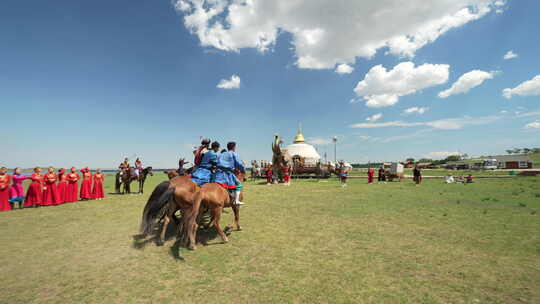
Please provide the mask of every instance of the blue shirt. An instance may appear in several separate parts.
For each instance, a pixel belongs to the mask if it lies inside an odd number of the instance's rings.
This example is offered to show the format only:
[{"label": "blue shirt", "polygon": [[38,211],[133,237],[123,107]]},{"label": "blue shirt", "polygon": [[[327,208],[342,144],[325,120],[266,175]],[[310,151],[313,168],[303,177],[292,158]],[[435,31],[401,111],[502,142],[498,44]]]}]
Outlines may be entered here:
[{"label": "blue shirt", "polygon": [[200,164],[199,167],[205,168],[207,169],[211,169],[212,165],[216,164],[218,159],[218,154],[212,150],[210,150],[204,154]]},{"label": "blue shirt", "polygon": [[241,172],[245,172],[245,169],[243,164],[237,153],[232,151],[222,153],[219,157],[217,163],[218,167],[225,168],[231,170],[237,169],[241,171]]}]

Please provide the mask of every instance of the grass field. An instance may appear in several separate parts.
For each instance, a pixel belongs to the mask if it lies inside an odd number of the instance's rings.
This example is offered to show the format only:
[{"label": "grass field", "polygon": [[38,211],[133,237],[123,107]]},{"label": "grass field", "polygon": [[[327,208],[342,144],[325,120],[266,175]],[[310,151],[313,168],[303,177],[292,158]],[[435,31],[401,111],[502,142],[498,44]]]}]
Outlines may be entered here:
[{"label": "grass field", "polygon": [[[294,181],[291,187],[246,184],[246,206],[242,207],[241,220],[244,231],[231,233],[229,244],[221,244],[218,237],[194,251],[172,249],[173,239],[160,248],[151,243],[138,247],[132,236],[137,233],[142,208],[151,189],[164,178],[160,173],[151,178],[144,196],[124,196],[110,195],[103,201],[82,202],[54,207],[19,210],[0,213],[0,265],[3,280],[0,303],[129,303],[133,302],[184,303],[540,303],[540,178],[484,179],[474,184],[445,185],[439,180],[428,180],[418,188],[410,182],[367,185],[360,179],[352,180],[347,188],[341,188],[336,179],[320,182],[314,180]],[[229,212],[222,221],[226,224],[232,220]],[[112,190],[110,177],[106,184],[108,192]]]}]

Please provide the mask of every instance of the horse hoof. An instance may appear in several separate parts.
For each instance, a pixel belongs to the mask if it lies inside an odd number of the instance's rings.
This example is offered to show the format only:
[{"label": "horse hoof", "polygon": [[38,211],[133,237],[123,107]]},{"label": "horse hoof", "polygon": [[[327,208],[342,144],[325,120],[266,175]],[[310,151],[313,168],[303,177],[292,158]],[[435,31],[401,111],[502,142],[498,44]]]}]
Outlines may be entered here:
[{"label": "horse hoof", "polygon": [[156,244],[158,246],[163,246],[164,244],[164,242],[162,241],[157,241]]},{"label": "horse hoof", "polygon": [[187,249],[192,250],[196,250],[196,246],[195,245],[191,245],[187,247],[189,248]]},{"label": "horse hoof", "polygon": [[228,238],[224,238],[226,239],[223,239],[222,243],[223,241],[223,244],[225,244],[229,242]]},{"label": "horse hoof", "polygon": [[239,227],[238,226],[237,231],[242,231],[242,229],[243,228]]}]

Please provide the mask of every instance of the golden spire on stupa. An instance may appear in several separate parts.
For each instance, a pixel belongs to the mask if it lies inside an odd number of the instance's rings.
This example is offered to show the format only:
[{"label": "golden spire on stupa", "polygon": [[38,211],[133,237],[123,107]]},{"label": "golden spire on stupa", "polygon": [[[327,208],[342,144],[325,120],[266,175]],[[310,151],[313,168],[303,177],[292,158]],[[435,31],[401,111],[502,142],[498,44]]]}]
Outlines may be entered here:
[{"label": "golden spire on stupa", "polygon": [[295,137],[294,142],[295,144],[300,143],[304,143],[305,141],[305,139],[302,133],[302,127],[300,122],[299,124],[298,131],[296,136]]}]

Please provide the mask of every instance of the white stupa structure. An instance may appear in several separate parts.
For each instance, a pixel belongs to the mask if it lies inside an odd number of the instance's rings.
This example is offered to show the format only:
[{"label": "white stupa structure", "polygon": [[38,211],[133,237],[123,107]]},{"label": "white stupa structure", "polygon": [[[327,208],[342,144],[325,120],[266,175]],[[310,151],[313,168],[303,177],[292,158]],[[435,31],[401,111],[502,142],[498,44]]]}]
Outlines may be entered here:
[{"label": "white stupa structure", "polygon": [[289,145],[284,149],[284,153],[294,160],[294,159],[303,160],[304,166],[316,166],[319,161],[320,161],[321,157],[313,146],[305,142],[305,139],[302,133],[301,126],[299,126],[298,132],[294,140],[293,144]]}]

